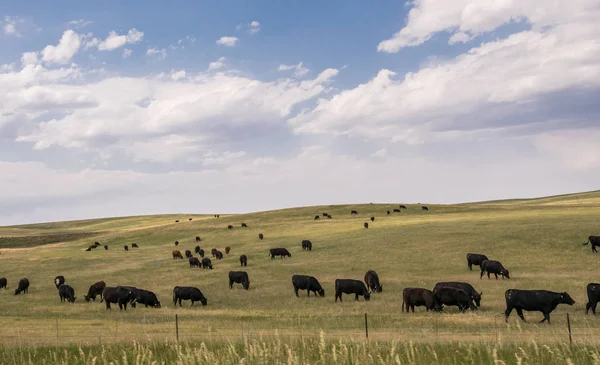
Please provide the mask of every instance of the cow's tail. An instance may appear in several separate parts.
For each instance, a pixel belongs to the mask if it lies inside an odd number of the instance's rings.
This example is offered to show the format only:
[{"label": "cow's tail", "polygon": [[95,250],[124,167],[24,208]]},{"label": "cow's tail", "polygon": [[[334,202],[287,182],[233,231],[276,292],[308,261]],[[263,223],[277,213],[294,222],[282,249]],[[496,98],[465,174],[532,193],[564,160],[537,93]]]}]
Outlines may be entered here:
[{"label": "cow's tail", "polygon": [[586,245],[590,243],[590,241],[589,236],[587,242],[583,243],[583,245]]},{"label": "cow's tail", "polygon": [[404,312],[405,303],[403,299],[402,306],[402,312]]},{"label": "cow's tail", "polygon": [[179,287],[175,287],[173,290],[173,302],[176,303],[176,289]]}]

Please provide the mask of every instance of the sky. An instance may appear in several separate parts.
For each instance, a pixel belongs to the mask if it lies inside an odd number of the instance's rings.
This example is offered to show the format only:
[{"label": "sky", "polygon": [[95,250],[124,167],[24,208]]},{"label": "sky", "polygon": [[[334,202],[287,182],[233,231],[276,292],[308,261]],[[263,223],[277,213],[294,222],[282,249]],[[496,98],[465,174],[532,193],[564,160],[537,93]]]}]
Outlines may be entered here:
[{"label": "sky", "polygon": [[51,2],[0,2],[0,225],[47,221],[165,213],[238,213],[311,205],[366,203],[454,203],[507,198],[533,197],[600,189],[600,0],[431,0],[360,2],[332,1],[275,2],[259,1],[180,1],[173,3],[155,1]]}]

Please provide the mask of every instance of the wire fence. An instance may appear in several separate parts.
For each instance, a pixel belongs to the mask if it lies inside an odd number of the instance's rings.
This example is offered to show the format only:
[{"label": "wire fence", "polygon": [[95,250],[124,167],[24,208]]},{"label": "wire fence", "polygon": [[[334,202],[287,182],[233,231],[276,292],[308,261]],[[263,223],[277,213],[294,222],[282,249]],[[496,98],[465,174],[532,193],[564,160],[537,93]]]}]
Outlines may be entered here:
[{"label": "wire fence", "polygon": [[148,316],[144,315],[131,317],[120,315],[116,318],[91,319],[8,317],[2,317],[3,326],[0,330],[0,339],[3,345],[61,345],[77,343],[98,344],[128,341],[160,341],[175,342],[179,341],[232,342],[276,338],[294,341],[323,336],[329,340],[344,339],[385,341],[442,342],[563,342],[592,344],[600,344],[600,327],[593,319],[581,318],[574,321],[568,314],[555,315],[553,325],[523,323],[513,320],[506,324],[503,317],[486,318],[479,326],[480,318],[475,315],[468,315],[448,317],[432,315],[428,317],[392,316],[372,315],[366,312],[362,315],[342,316],[245,316],[241,317],[221,316],[209,316],[205,317],[175,314],[171,316]]}]

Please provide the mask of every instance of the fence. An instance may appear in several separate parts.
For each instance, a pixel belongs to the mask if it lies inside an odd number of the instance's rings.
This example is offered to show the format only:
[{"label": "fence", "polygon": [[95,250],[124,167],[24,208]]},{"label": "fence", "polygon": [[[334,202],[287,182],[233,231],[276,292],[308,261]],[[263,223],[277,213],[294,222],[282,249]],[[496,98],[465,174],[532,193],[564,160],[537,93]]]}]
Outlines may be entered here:
[{"label": "fence", "polygon": [[513,318],[507,325],[503,316],[485,316],[474,314],[441,315],[435,314],[387,316],[365,313],[361,315],[341,316],[244,316],[235,317],[211,315],[203,317],[177,314],[153,316],[127,313],[110,313],[103,318],[73,319],[66,317],[48,318],[1,317],[0,340],[3,345],[31,345],[35,344],[60,345],[72,343],[103,343],[129,341],[203,341],[207,342],[242,341],[274,337],[292,340],[323,336],[329,339],[347,339],[385,341],[389,340],[423,342],[525,342],[533,340],[540,342],[600,343],[600,327],[598,321],[591,317],[579,316],[576,320],[567,314],[554,314],[552,325],[522,323]]}]

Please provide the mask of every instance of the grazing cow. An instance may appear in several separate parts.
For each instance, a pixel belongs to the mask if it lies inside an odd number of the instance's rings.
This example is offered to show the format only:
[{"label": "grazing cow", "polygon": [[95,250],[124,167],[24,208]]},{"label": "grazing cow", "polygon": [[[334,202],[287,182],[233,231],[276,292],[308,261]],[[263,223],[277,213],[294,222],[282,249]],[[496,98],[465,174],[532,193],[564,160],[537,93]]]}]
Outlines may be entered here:
[{"label": "grazing cow", "polygon": [[65,279],[64,276],[60,275],[58,276],[56,276],[54,280],[54,283],[57,289],[59,289],[60,286],[65,283]]},{"label": "grazing cow", "polygon": [[232,225],[227,225],[229,226],[226,228],[231,229],[234,227]]},{"label": "grazing cow", "polygon": [[480,268],[481,268],[480,279],[482,278],[485,272],[487,272],[488,279],[490,279],[490,274],[494,274],[497,281],[499,273],[503,279],[505,278],[510,279],[509,272],[508,270],[504,268],[502,264],[498,261],[492,260],[485,260],[481,263]]},{"label": "grazing cow", "polygon": [[399,205],[399,208],[402,209],[406,209],[408,208],[404,205]]},{"label": "grazing cow", "polygon": [[201,302],[203,306],[207,306],[207,300],[204,296],[200,289],[193,287],[184,287],[176,286],[173,290],[173,302],[176,307],[178,302],[181,308],[182,304],[182,300],[191,300],[191,306],[193,306],[195,302]]},{"label": "grazing cow", "polygon": [[110,304],[113,303],[118,304],[120,310],[126,310],[127,305],[130,301],[135,300],[136,296],[133,291],[124,287],[106,287],[102,294],[102,301],[104,301],[106,305],[106,310],[111,310]]},{"label": "grazing cow", "polygon": [[456,288],[461,289],[468,293],[472,299],[475,303],[477,307],[480,307],[482,293],[478,293],[470,284],[462,282],[440,282],[435,285],[434,290],[435,294],[435,288],[440,287],[452,287]]},{"label": "grazing cow", "polygon": [[90,247],[88,247],[85,251],[89,252],[90,251],[92,250],[91,246],[92,247],[91,245]]},{"label": "grazing cow", "polygon": [[299,297],[298,290],[306,290],[309,298],[311,290],[316,298],[318,292],[318,296],[324,297],[324,290],[316,278],[311,276],[301,275],[292,275],[292,282],[296,296]]},{"label": "grazing cow", "polygon": [[366,283],[367,289],[371,291],[372,292],[382,292],[382,285],[380,285],[379,278],[377,274],[374,270],[368,270],[365,275],[364,278],[364,282]]},{"label": "grazing cow", "polygon": [[172,251],[172,255],[173,259],[183,259],[183,257],[180,251],[176,250],[174,251]]},{"label": "grazing cow", "polygon": [[198,236],[196,236],[195,241],[197,242],[201,242],[201,238]]},{"label": "grazing cow", "polygon": [[229,285],[230,289],[232,288],[234,283],[238,283],[242,284],[243,288],[248,291],[250,282],[249,279],[247,272],[243,271],[230,271],[229,274]]},{"label": "grazing cow", "polygon": [[373,217],[370,218],[371,222],[374,222],[375,218],[376,217],[371,216]]},{"label": "grazing cow", "polygon": [[333,216],[329,215],[328,214],[327,219],[332,219],[332,217]]},{"label": "grazing cow", "polygon": [[[586,314],[588,314],[590,309],[591,309],[593,314],[595,315],[596,314],[596,310],[597,304],[600,300],[600,284],[596,283],[589,283],[587,286],[587,291],[588,301],[586,304]],[[0,282],[1,283],[1,279]]]},{"label": "grazing cow", "polygon": [[239,259],[240,259],[240,265],[244,267],[247,266],[247,256],[245,255],[241,255]]},{"label": "grazing cow", "polygon": [[200,246],[196,246],[194,250],[195,253],[200,253],[198,252],[202,249],[201,248]]},{"label": "grazing cow", "polygon": [[179,223],[179,220],[175,220],[175,223]]},{"label": "grazing cow", "polygon": [[241,227],[243,228],[247,228],[248,227],[246,223],[241,223]]},{"label": "grazing cow", "polygon": [[320,216],[319,215],[315,215],[314,220],[319,220],[320,218]]},{"label": "grazing cow", "polygon": [[104,245],[104,249],[107,250],[108,250],[108,245]]},{"label": "grazing cow", "polygon": [[397,208],[394,208],[393,211],[395,213],[401,213],[401,210]]},{"label": "grazing cow", "polygon": [[215,248],[211,249],[212,258],[213,257],[215,257],[215,255],[217,251],[217,250],[218,249]]},{"label": "grazing cow", "polygon": [[368,223],[366,221],[364,224],[364,228],[368,229],[369,227]]},{"label": "grazing cow", "polygon": [[312,242],[309,240],[303,240],[302,243],[302,249],[306,251],[312,251]]},{"label": "grazing cow", "polygon": [[125,245],[124,248],[125,251],[128,251],[129,249],[127,245]]},{"label": "grazing cow", "polygon": [[223,254],[222,252],[217,250],[215,253],[215,256],[217,260],[222,260],[223,258]]},{"label": "grazing cow", "polygon": [[261,233],[260,232],[258,236],[260,240],[263,240],[264,239],[264,235]]},{"label": "grazing cow", "polygon": [[351,210],[351,214],[357,214],[359,213],[355,210]]},{"label": "grazing cow", "polygon": [[204,258],[205,254],[204,250],[202,249],[201,248],[198,252],[198,255],[202,258]]},{"label": "grazing cow", "polygon": [[185,250],[185,257],[188,258],[192,257],[193,256],[190,250]]},{"label": "grazing cow", "polygon": [[589,236],[587,242],[583,243],[583,245],[588,245],[586,244],[591,243],[591,247],[593,252],[597,252],[596,247],[599,246],[600,246],[600,236]]},{"label": "grazing cow", "polygon": [[322,214],[323,217],[328,217],[329,214],[325,212],[323,213]]},{"label": "grazing cow", "polygon": [[196,267],[200,268],[201,266],[200,260],[198,258],[194,257],[188,257],[189,265],[191,268]]},{"label": "grazing cow", "polygon": [[131,247],[132,245],[132,248],[139,248],[139,247],[136,243],[132,243]]},{"label": "grazing cow", "polygon": [[130,298],[129,302],[133,308],[136,308],[136,299],[139,291],[142,290],[135,287],[129,286],[119,286],[116,288],[123,288],[131,291],[133,294]]},{"label": "grazing cow", "polygon": [[59,296],[62,303],[65,299],[66,300],[71,303],[74,303],[76,299],[74,291],[74,289],[70,286],[66,284],[62,284],[59,288],[58,293],[59,291]]},{"label": "grazing cow", "polygon": [[285,256],[290,257],[291,257],[291,254],[287,249],[283,248],[273,248],[275,249],[270,249],[270,255],[272,260],[273,258],[274,260],[275,256],[279,256],[283,259]]},{"label": "grazing cow", "polygon": [[422,288],[405,288],[403,291],[403,295],[402,312],[404,312],[405,304],[407,313],[412,309],[413,314],[415,306],[425,306],[427,311],[434,309],[434,299],[433,292],[430,290]]},{"label": "grazing cow", "polygon": [[390,211],[388,209],[387,211],[387,215],[390,215]]},{"label": "grazing cow", "polygon": [[506,323],[513,309],[516,309],[518,316],[526,323],[522,310],[531,311],[539,311],[543,313],[544,317],[540,322],[541,323],[547,320],[550,325],[550,313],[560,304],[565,304],[572,305],[576,302],[571,298],[567,292],[560,293],[543,290],[529,290],[509,289],[505,292],[506,306],[505,317]]},{"label": "grazing cow", "polygon": [[349,294],[355,294],[355,300],[358,301],[358,296],[363,296],[366,301],[370,300],[370,294],[367,288],[363,282],[359,280],[349,279],[336,279],[335,284],[335,303],[339,299],[342,303],[342,293]]},{"label": "grazing cow", "polygon": [[95,243],[94,241],[94,245],[96,246],[100,246],[101,244],[100,243],[96,241]]},{"label": "grazing cow", "polygon": [[472,311],[477,310],[477,308],[473,303],[473,301],[469,294],[464,290],[455,287],[437,286],[437,284],[433,291],[434,301],[434,308],[439,311],[441,311],[443,305],[450,306],[456,305],[461,313],[467,310],[465,309],[469,309]]},{"label": "grazing cow", "polygon": [[102,293],[103,291],[106,287],[106,285],[104,281],[100,281],[91,285],[88,290],[88,294],[84,296],[85,302],[89,302],[91,298],[95,303],[96,296],[99,295],[102,297]]},{"label": "grazing cow", "polygon": [[428,207],[426,206],[422,206],[422,210],[425,211],[429,211]]},{"label": "grazing cow", "polygon": [[19,281],[17,289],[15,289],[15,291],[14,295],[17,295],[21,293],[21,292],[28,293],[28,289],[30,284],[28,279],[26,278],[24,278]]},{"label": "grazing cow", "polygon": [[1,277],[3,278],[0,278],[0,289],[3,289],[1,288],[7,289],[7,279],[5,277]]},{"label": "grazing cow", "polygon": [[175,241],[174,243],[176,247],[177,246],[179,245],[179,241]]},{"label": "grazing cow", "polygon": [[470,270],[472,271],[472,267],[473,265],[478,266],[480,266],[483,261],[488,260],[489,260],[487,256],[482,254],[468,253],[466,257],[467,257],[467,261],[469,269]]},{"label": "grazing cow", "polygon": [[212,270],[213,268],[211,260],[208,258],[204,258],[201,260],[202,268],[204,269],[208,269]]},{"label": "grazing cow", "polygon": [[228,255],[229,254],[231,250],[230,246],[227,246],[225,249],[225,253]]},{"label": "grazing cow", "polygon": [[189,218],[189,221],[192,221],[193,219],[194,218]]},{"label": "grazing cow", "polygon": [[143,289],[139,289],[135,291],[135,303],[143,304],[146,307],[161,308],[161,306],[160,302],[152,291],[148,291]]},{"label": "grazing cow", "polygon": [[217,215],[217,218],[220,218],[220,215]]}]

